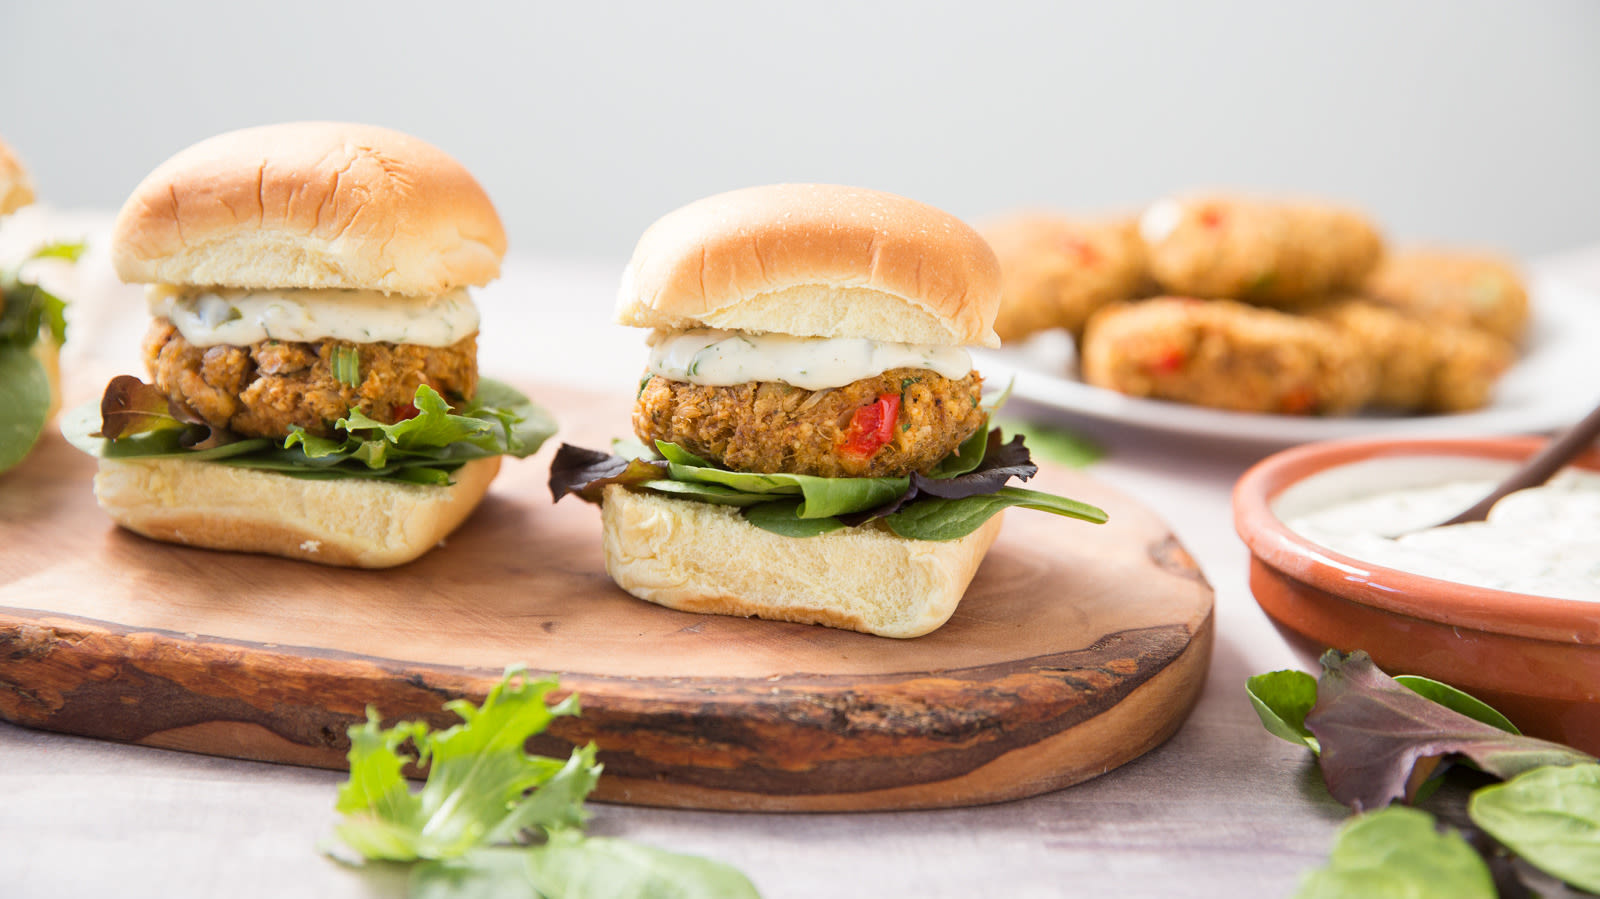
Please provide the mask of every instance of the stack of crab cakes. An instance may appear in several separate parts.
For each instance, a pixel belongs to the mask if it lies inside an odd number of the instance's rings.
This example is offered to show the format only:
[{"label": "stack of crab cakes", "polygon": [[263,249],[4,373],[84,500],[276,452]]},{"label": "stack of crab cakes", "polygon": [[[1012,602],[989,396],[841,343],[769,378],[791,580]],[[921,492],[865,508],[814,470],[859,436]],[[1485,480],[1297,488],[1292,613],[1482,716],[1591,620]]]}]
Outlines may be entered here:
[{"label": "stack of crab cakes", "polygon": [[1137,396],[1245,412],[1305,415],[1344,415],[1371,408],[1404,413],[1462,412],[1489,404],[1495,383],[1513,362],[1528,315],[1527,295],[1514,268],[1493,257],[1435,251],[1388,254],[1376,225],[1357,211],[1325,203],[1275,200],[1212,193],[1166,199],[1152,205],[1133,226],[1103,223],[1103,233],[1125,235],[1117,279],[1103,262],[1093,274],[1069,249],[1088,226],[1040,216],[1008,218],[985,232],[998,251],[1007,288],[997,329],[1009,343],[1047,328],[1064,328],[1077,340],[1082,378],[1089,384]]}]

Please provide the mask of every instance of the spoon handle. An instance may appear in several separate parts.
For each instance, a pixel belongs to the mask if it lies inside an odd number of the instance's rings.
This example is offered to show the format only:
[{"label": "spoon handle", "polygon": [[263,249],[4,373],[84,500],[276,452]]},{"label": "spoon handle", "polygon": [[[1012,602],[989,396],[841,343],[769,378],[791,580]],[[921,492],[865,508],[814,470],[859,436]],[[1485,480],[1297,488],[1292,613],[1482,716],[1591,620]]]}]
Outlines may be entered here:
[{"label": "spoon handle", "polygon": [[1600,405],[1566,431],[1550,441],[1518,470],[1481,501],[1442,524],[1444,526],[1485,520],[1491,507],[1508,494],[1544,483],[1600,435]]}]

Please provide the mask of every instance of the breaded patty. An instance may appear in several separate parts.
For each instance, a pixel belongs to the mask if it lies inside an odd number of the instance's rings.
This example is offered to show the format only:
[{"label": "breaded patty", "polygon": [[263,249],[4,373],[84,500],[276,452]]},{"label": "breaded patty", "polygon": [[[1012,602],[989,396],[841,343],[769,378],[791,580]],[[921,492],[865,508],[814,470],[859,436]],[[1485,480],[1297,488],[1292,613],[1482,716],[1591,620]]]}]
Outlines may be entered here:
[{"label": "breaded patty", "polygon": [[[247,436],[284,437],[295,424],[320,437],[333,435],[333,424],[356,406],[373,418],[389,424],[413,414],[412,401],[418,386],[426,383],[452,402],[473,397],[477,387],[476,334],[443,348],[387,343],[352,343],[330,339],[309,343],[269,340],[248,346],[216,345],[203,348],[190,344],[167,319],[157,318],[143,341],[147,368],[159,390],[190,408],[209,424]],[[354,348],[359,358],[358,385],[351,388],[334,377],[331,361],[335,348]]]},{"label": "breaded patty", "polygon": [[1288,310],[1327,295],[1355,289],[1378,263],[1384,249],[1378,231],[1365,217],[1353,211],[1326,204],[1278,202],[1218,195],[1202,195],[1158,202],[1141,217],[1140,230],[1148,251],[1150,270],[1162,289],[1174,295],[1231,299]]},{"label": "breaded patty", "polygon": [[1411,251],[1388,257],[1363,285],[1362,293],[1387,305],[1432,322],[1472,327],[1514,343],[1521,338],[1530,315],[1526,288],[1514,267],[1494,255],[1437,251]]},{"label": "breaded patty", "polygon": [[1083,377],[1088,383],[1128,394],[1246,412],[1301,414],[1339,414],[1354,411],[1369,399],[1374,385],[1374,369],[1349,339],[1325,323],[1230,301],[1166,297],[1109,307],[1091,319],[1083,344]]},{"label": "breaded patty", "polygon": [[994,327],[1004,342],[1019,341],[1035,332],[1062,327],[1078,338],[1092,313],[1113,302],[1130,300],[1144,293],[1148,279],[1143,246],[1132,219],[1089,221],[1037,213],[997,219],[980,226],[979,232],[996,252],[1002,271],[1002,303]]},{"label": "breaded patty", "polygon": [[[980,406],[981,379],[975,372],[960,380],[950,380],[928,370],[901,368],[830,390],[810,391],[778,382],[754,382],[731,386],[703,386],[652,375],[642,386],[634,416],[634,432],[648,444],[656,440],[668,441],[736,470],[765,473],[782,472],[830,477],[888,477],[929,470],[984,424],[985,415]],[[893,421],[882,423],[888,442],[867,452],[859,451],[862,426],[885,396],[898,405]]]},{"label": "breaded patty", "polygon": [[1470,328],[1414,319],[1399,311],[1374,302],[1346,297],[1314,310],[1313,316],[1330,324],[1354,341],[1359,352],[1374,362],[1377,379],[1371,404],[1396,411],[1439,412],[1462,412],[1487,406],[1494,384],[1516,358],[1513,347],[1499,337]]}]

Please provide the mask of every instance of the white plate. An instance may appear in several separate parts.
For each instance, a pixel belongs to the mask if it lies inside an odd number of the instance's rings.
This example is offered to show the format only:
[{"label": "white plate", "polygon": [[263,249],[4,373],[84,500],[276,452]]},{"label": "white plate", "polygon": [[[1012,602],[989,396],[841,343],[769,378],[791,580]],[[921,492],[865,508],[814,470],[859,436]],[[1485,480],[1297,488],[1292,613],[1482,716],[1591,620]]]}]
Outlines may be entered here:
[{"label": "white plate", "polygon": [[1467,436],[1550,431],[1577,420],[1600,400],[1600,298],[1564,282],[1538,277],[1531,284],[1533,317],[1523,357],[1497,384],[1492,404],[1478,411],[1448,415],[1392,416],[1369,414],[1341,417],[1279,416],[1225,411],[1128,396],[1085,384],[1076,378],[1072,346],[1063,334],[1045,334],[1015,349],[974,351],[975,362],[989,384],[1001,384],[1014,377],[1013,398],[1081,416],[1158,431],[1220,439],[1287,445],[1329,439],[1370,436]]}]

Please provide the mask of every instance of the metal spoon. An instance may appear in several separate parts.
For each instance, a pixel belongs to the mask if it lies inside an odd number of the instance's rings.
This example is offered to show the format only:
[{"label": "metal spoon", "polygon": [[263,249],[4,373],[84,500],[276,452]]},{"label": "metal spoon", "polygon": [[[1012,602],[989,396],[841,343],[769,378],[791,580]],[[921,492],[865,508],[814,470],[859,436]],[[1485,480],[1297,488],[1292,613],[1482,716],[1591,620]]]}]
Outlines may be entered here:
[{"label": "metal spoon", "polygon": [[1543,484],[1600,436],[1600,404],[1576,424],[1552,440],[1497,486],[1495,490],[1474,505],[1438,526],[1444,526],[1485,520],[1492,506],[1502,498],[1513,492]]}]

